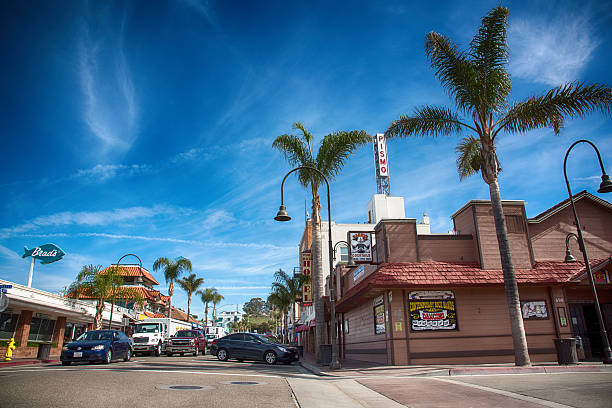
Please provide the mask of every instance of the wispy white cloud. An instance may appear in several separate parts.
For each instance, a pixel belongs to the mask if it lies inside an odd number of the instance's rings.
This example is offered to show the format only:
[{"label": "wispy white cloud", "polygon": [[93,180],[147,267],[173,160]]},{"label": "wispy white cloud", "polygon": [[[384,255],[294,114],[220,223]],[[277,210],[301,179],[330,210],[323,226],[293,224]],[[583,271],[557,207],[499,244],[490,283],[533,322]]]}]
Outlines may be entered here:
[{"label": "wispy white cloud", "polygon": [[[138,130],[139,109],[134,86],[124,50],[124,43],[125,17],[116,31],[111,48],[102,41],[110,32],[112,39],[113,27],[110,23],[111,18],[107,17],[108,22],[104,26],[104,35],[98,35],[90,25],[89,20],[85,16],[81,26],[81,36],[78,46],[78,72],[84,100],[84,107],[83,118],[92,133],[101,144],[103,153],[109,150],[125,151],[129,149],[136,138]],[[104,20],[102,16],[95,17]],[[109,48],[114,51],[108,53]]]},{"label": "wispy white cloud", "polygon": [[150,174],[155,172],[155,170],[151,165],[143,164],[133,164],[129,165],[119,164],[120,165],[110,164],[105,165],[99,164],[89,169],[79,169],[71,178],[94,182],[103,182],[121,175],[122,176],[133,176],[145,174]]},{"label": "wispy white cloud", "polygon": [[559,7],[557,13],[548,13],[544,15],[536,15],[525,18],[511,20],[508,35],[511,50],[510,71],[514,76],[537,82],[555,86],[578,79],[582,71],[590,59],[593,51],[598,45],[598,41],[592,32],[593,25],[586,9],[579,14],[572,10],[568,10],[564,7]]}]

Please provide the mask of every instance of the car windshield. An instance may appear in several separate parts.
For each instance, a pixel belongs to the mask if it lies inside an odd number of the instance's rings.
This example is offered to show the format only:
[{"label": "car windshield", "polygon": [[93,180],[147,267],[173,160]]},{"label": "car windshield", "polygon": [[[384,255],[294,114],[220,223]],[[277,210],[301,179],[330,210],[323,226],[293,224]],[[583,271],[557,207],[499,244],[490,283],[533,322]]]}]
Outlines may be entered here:
[{"label": "car windshield", "polygon": [[113,336],[113,332],[105,331],[89,331],[91,332],[86,332],[79,336],[76,341],[89,341],[108,340],[112,340]]},{"label": "car windshield", "polygon": [[175,337],[196,337],[197,335],[195,331],[193,331],[181,330],[176,333]]},{"label": "car windshield", "polygon": [[159,325],[157,324],[140,324],[135,326],[135,333],[158,333],[159,331]]},{"label": "car windshield", "polygon": [[260,335],[256,335],[256,337],[264,343],[276,343],[275,338],[271,336]]}]

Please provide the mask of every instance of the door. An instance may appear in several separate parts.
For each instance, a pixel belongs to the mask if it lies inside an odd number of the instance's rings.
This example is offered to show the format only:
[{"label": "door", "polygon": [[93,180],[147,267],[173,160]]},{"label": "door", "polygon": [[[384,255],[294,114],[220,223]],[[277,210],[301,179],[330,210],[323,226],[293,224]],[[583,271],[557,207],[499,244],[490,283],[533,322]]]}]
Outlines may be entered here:
[{"label": "door", "polygon": [[246,333],[244,343],[244,348],[245,358],[253,360],[263,360],[263,356],[264,348],[260,341],[254,336],[247,334]]},{"label": "door", "polygon": [[227,341],[230,356],[234,358],[238,358],[242,359],[245,358],[244,353],[244,333],[239,333],[228,336],[228,343]]}]

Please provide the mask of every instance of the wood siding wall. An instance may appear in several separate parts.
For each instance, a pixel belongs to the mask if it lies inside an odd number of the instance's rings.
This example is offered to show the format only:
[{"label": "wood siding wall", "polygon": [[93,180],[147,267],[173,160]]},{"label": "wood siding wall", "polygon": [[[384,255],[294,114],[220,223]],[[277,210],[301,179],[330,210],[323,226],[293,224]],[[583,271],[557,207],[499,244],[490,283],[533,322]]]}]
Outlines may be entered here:
[{"label": "wood siding wall", "polygon": [[345,343],[344,346],[344,352],[347,359],[371,362],[382,364],[390,364],[391,362],[387,360],[386,335],[382,334],[376,335],[375,331],[373,303],[370,299],[359,306],[344,314],[344,318],[348,321],[349,332],[344,334]]}]

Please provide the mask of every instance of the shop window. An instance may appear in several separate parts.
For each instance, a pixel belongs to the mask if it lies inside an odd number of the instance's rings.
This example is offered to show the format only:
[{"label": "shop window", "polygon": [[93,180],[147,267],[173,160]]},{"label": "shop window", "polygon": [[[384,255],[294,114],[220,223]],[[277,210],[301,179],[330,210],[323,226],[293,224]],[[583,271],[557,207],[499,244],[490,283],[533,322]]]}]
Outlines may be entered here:
[{"label": "shop window", "polygon": [[14,337],[14,335],[18,320],[19,316],[18,314],[6,313],[0,313],[0,340],[9,340]]},{"label": "shop window", "polygon": [[50,342],[52,339],[55,324],[54,320],[33,317],[31,320],[29,338],[28,336],[28,341]]}]

